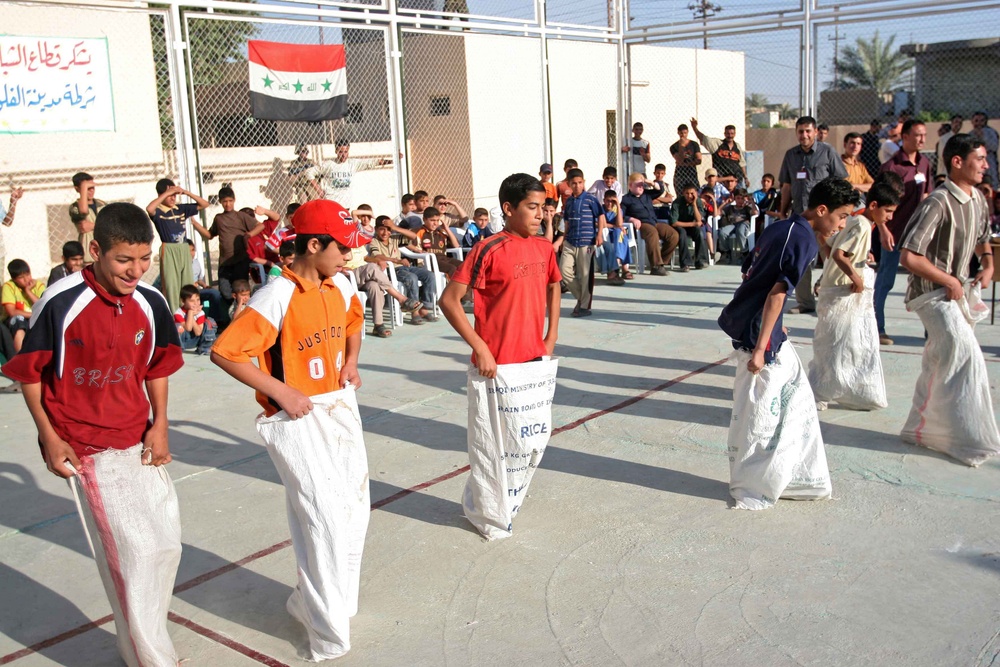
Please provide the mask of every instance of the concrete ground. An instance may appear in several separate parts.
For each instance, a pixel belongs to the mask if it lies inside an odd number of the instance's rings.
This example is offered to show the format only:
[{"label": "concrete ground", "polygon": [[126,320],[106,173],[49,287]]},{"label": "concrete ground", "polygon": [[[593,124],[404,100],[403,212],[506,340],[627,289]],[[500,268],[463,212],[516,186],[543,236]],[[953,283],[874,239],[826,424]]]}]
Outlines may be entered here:
[{"label": "concrete ground", "polygon": [[[403,328],[387,341],[368,337],[362,350],[362,401],[374,504],[363,563],[360,611],[352,624],[353,649],[339,664],[375,666],[418,665],[1000,665],[1000,459],[974,469],[900,442],[897,435],[907,413],[921,361],[922,327],[902,306],[903,275],[890,299],[890,330],[897,344],[882,351],[890,408],[871,414],[831,409],[820,416],[834,484],[834,500],[809,503],[781,502],[770,512],[729,510],[726,441],[733,376],[729,344],[714,322],[739,281],[738,268],[725,266],[663,278],[644,276],[622,288],[599,287],[593,318],[571,320],[567,296],[557,352],[562,357],[553,423],[564,428],[553,437],[510,539],[487,544],[464,520],[459,502],[466,475],[465,346],[445,323]],[[193,665],[296,665],[306,635],[283,608],[297,576],[288,538],[282,487],[252,425],[259,410],[249,392],[200,357],[187,356],[185,368],[171,380],[171,472],[180,498],[185,543],[169,630],[181,655]],[[0,395],[0,445],[0,665],[119,665],[110,614],[66,484],[46,471],[38,455],[31,421],[19,396]],[[996,400],[1000,375],[1000,325],[978,327]],[[811,360],[811,316],[787,316],[786,322],[804,364]]]}]

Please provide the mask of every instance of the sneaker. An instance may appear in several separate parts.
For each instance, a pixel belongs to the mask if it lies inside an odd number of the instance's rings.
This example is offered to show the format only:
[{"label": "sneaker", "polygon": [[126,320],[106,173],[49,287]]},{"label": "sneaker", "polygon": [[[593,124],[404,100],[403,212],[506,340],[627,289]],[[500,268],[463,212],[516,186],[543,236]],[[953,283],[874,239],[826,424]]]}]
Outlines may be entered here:
[{"label": "sneaker", "polygon": [[817,411],[824,411],[828,409],[828,402],[826,401],[816,401],[816,407]]},{"label": "sneaker", "polygon": [[886,334],[882,332],[879,336],[879,341],[881,345],[892,346],[894,343],[893,339]]},{"label": "sneaker", "polygon": [[660,276],[666,276],[668,272],[664,266],[660,265],[653,268],[650,272],[651,275]]},{"label": "sneaker", "polygon": [[789,314],[812,314],[816,312],[815,308],[811,308],[800,306],[796,306],[788,310]]},{"label": "sneaker", "polygon": [[607,284],[614,286],[621,286],[625,284],[625,280],[621,278],[618,271],[613,271],[607,275]]}]

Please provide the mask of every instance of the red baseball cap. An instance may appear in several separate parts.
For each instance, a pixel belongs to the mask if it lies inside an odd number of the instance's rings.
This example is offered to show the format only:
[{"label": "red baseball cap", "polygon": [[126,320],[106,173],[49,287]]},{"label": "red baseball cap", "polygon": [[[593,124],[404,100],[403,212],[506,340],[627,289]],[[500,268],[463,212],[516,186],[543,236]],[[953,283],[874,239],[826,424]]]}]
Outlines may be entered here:
[{"label": "red baseball cap", "polygon": [[372,235],[368,234],[359,223],[352,218],[351,213],[335,201],[323,199],[309,201],[299,207],[293,216],[292,222],[296,235],[330,235],[340,244],[350,248],[356,248],[368,244],[372,239]]}]

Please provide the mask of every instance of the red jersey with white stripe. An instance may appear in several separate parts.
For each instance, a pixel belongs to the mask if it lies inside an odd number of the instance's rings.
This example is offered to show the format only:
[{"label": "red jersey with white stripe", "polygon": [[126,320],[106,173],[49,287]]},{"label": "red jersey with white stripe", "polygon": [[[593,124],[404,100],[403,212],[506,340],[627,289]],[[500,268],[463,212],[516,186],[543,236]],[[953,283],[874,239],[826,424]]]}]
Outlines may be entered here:
[{"label": "red jersey with white stripe", "polygon": [[[178,325],[184,325],[186,322],[187,312],[182,306],[174,312],[174,322]],[[203,310],[196,315],[195,320],[195,324],[204,324],[205,320],[205,315]]]},{"label": "red jersey with white stripe", "polygon": [[3,373],[12,379],[28,384],[42,383],[42,404],[56,433],[72,447],[78,456],[91,455],[109,449],[126,449],[141,442],[149,426],[150,405],[144,387],[144,381],[167,377],[184,365],[177,331],[167,303],[159,291],[141,282],[132,295],[113,296],[97,283],[92,266],[61,280],[48,289],[34,306],[30,327],[20,352],[2,368]]}]

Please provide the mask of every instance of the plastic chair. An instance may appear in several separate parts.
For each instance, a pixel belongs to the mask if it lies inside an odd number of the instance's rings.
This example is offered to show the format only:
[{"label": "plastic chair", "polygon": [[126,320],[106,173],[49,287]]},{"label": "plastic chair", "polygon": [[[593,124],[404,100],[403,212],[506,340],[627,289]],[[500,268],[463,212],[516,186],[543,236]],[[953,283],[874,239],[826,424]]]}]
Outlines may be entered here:
[{"label": "plastic chair", "polygon": [[436,256],[432,253],[421,253],[415,252],[407,248],[400,248],[401,256],[409,259],[422,261],[425,268],[430,271],[435,282],[433,293],[433,311],[436,316],[440,316],[442,314],[438,305],[438,301],[447,283],[447,277],[444,273],[440,271]]},{"label": "plastic chair", "polygon": [[[403,325],[403,316],[400,303],[395,299],[389,299],[389,306],[391,318],[394,327]],[[392,262],[388,262],[386,272],[390,283],[396,291],[401,291],[399,282],[395,270],[395,266]]]},{"label": "plastic chair", "polygon": [[[367,294],[364,292],[358,289],[358,284],[356,276],[353,270],[348,270],[346,274],[360,301],[363,311],[366,311],[367,307]],[[361,331],[362,335],[362,340],[364,340],[366,336],[366,327],[363,326]]]},{"label": "plastic chair", "polygon": [[630,249],[633,261],[637,268],[639,274],[645,273],[646,263],[646,253],[645,242],[643,238],[637,235],[634,225],[630,222],[626,222],[625,227],[628,238],[628,245]]}]

